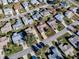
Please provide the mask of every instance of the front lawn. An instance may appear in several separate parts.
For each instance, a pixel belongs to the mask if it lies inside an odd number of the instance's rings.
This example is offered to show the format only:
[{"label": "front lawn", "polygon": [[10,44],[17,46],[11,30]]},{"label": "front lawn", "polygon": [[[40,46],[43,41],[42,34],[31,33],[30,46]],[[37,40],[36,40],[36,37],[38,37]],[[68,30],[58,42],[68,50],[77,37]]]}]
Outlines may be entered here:
[{"label": "front lawn", "polygon": [[70,19],[66,17],[64,17],[64,20],[67,25],[69,25],[74,22]]},{"label": "front lawn", "polygon": [[35,40],[37,39],[34,34],[30,33],[28,33],[26,38],[26,42],[28,46],[30,46],[38,42]]},{"label": "front lawn", "polygon": [[47,37],[48,35],[48,37],[54,35],[55,33],[55,31],[52,31],[49,27],[45,33]]},{"label": "front lawn", "polygon": [[15,44],[9,43],[8,44],[5,48],[4,46],[4,51],[6,56],[9,56],[22,50],[22,46],[19,46]]},{"label": "front lawn", "polygon": [[62,23],[58,22],[60,23],[57,23],[57,30],[60,31],[64,29],[65,27]]}]

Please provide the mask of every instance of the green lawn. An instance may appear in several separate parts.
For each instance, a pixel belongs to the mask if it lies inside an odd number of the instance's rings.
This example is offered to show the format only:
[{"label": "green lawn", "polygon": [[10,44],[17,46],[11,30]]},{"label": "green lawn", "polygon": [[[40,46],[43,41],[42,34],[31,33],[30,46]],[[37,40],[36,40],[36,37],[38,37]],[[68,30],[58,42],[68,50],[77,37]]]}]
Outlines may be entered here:
[{"label": "green lawn", "polygon": [[54,35],[55,33],[55,31],[52,31],[49,27],[45,33],[47,37],[48,35],[48,37]]},{"label": "green lawn", "polygon": [[67,42],[65,37],[69,37],[71,35],[69,33],[65,33],[65,34],[57,38],[57,40],[62,42],[65,43],[69,43]]},{"label": "green lawn", "polygon": [[26,38],[26,42],[28,46],[30,46],[36,43],[37,43],[35,35],[31,34],[33,33],[29,34],[29,32]]},{"label": "green lawn", "polygon": [[64,17],[64,20],[67,25],[71,25],[69,24],[73,23],[72,20],[66,17]]},{"label": "green lawn", "polygon": [[48,49],[48,45],[46,45],[46,46],[40,49],[36,52],[37,57],[40,57],[40,59],[44,59],[42,58],[46,59],[45,53]]},{"label": "green lawn", "polygon": [[66,27],[61,23],[57,23],[57,30],[60,31],[64,29]]},{"label": "green lawn", "polygon": [[79,29],[79,25],[76,25],[75,27],[78,31]]},{"label": "green lawn", "polygon": [[21,13],[23,13],[27,11],[23,8],[18,11]]},{"label": "green lawn", "polygon": [[9,43],[5,48],[4,46],[4,51],[6,56],[9,56],[22,50],[22,46],[19,46],[15,44]]}]

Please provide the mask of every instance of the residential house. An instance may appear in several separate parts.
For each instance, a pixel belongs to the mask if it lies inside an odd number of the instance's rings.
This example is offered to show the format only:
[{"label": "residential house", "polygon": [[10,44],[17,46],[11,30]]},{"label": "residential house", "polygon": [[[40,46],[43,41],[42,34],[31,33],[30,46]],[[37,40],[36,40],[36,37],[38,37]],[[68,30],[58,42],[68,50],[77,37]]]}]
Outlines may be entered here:
[{"label": "residential house", "polygon": [[7,0],[9,4],[10,3],[13,3],[13,0]]},{"label": "residential house", "polygon": [[25,11],[29,11],[29,2],[24,2],[22,3],[23,7],[27,10]]},{"label": "residential house", "polygon": [[11,23],[7,22],[9,23],[7,23],[1,28],[1,32],[4,33],[6,33],[12,30]]},{"label": "residential house", "polygon": [[79,48],[79,38],[77,37],[72,37],[68,39],[75,48]]},{"label": "residential house", "polygon": [[67,1],[61,1],[60,6],[64,8],[69,8],[70,6],[69,2]]},{"label": "residential house", "polygon": [[67,18],[72,18],[74,15],[71,11],[67,11],[66,13],[65,11],[65,16],[69,17]]},{"label": "residential house", "polygon": [[2,0],[3,5],[7,5],[8,3],[8,1],[6,0]]},{"label": "residential house", "polygon": [[22,8],[23,10],[23,8],[20,3],[15,3],[13,6],[14,9],[17,14],[20,14],[21,10]]},{"label": "residential house", "polygon": [[23,45],[24,44],[25,36],[26,35],[24,31],[22,32],[17,32],[19,33],[15,32],[17,33],[13,33],[12,37],[11,37],[14,44],[18,44]]},{"label": "residential house", "polygon": [[13,29],[16,30],[23,28],[23,24],[21,20],[20,19],[16,19],[16,23],[12,25]]},{"label": "residential house", "polygon": [[38,31],[39,31],[45,40],[47,37],[45,33],[47,31],[44,29],[48,29],[48,27],[45,23],[41,23],[41,24],[37,26]]},{"label": "residential house", "polygon": [[14,3],[17,3],[21,0],[13,0]]},{"label": "residential house", "polygon": [[38,5],[40,3],[36,0],[31,0],[31,2],[34,6],[34,4]]},{"label": "residential house", "polygon": [[61,44],[63,43],[59,44],[60,49],[61,49],[66,56],[71,55],[69,56],[74,56],[74,50],[72,46],[68,44],[65,43]]},{"label": "residential house", "polygon": [[48,59],[63,59],[62,55],[61,54],[56,47],[53,46],[49,48],[50,50],[50,52],[46,55]]},{"label": "residential house", "polygon": [[13,9],[11,8],[7,8],[7,7],[3,9],[5,16],[8,17],[13,16]]},{"label": "residential house", "polygon": [[61,13],[59,13],[55,15],[56,20],[61,21],[63,21],[64,15]]}]

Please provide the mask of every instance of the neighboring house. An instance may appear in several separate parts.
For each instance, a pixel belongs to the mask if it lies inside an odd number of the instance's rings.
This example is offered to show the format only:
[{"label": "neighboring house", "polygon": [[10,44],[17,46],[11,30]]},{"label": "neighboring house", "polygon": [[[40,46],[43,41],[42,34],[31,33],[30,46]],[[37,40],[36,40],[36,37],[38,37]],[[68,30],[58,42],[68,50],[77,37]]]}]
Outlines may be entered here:
[{"label": "neighboring house", "polygon": [[42,3],[47,3],[47,0],[37,0]]},{"label": "neighboring house", "polygon": [[14,16],[13,15],[13,9],[11,8],[4,8],[3,10],[6,17]]},{"label": "neighboring house", "polygon": [[78,7],[74,7],[70,8],[71,11],[75,13],[77,12]]},{"label": "neighboring house", "polygon": [[31,18],[26,17],[22,17],[22,19],[25,25],[29,25],[33,24],[33,19]]},{"label": "neighboring house", "polygon": [[7,22],[9,23],[7,23],[1,28],[1,32],[4,33],[6,33],[12,30],[11,23]]},{"label": "neighboring house", "polygon": [[7,3],[12,3],[14,1],[12,0],[6,0],[9,2]]},{"label": "neighboring house", "polygon": [[15,4],[16,3],[17,3],[21,0],[13,0]]},{"label": "neighboring house", "polygon": [[66,56],[71,55],[69,56],[74,56],[74,50],[72,46],[68,44],[64,43],[65,44],[60,44],[59,46],[60,48]]},{"label": "neighboring house", "polygon": [[64,15],[61,13],[59,13],[55,15],[56,20],[61,21],[63,21]]},{"label": "neighboring house", "polygon": [[69,2],[67,1],[62,1],[60,4],[61,7],[65,8],[69,8],[70,6]]},{"label": "neighboring house", "polygon": [[0,49],[3,49],[4,46],[7,46],[8,41],[9,43],[9,38],[5,36],[4,37],[0,37]]},{"label": "neighboring house", "polygon": [[7,0],[2,0],[3,5],[7,5],[8,4]]},{"label": "neighboring house", "polygon": [[36,0],[31,0],[31,2],[34,6],[34,4],[38,4],[40,3]]},{"label": "neighboring house", "polygon": [[25,43],[25,41],[24,43],[26,33],[23,31],[24,32],[20,32],[16,33],[18,32],[14,33],[13,33],[12,37],[11,37],[14,44],[21,44],[21,45]]},{"label": "neighboring house", "polygon": [[57,26],[56,21],[52,20],[51,20],[47,21],[47,22],[52,29],[55,30],[56,30],[57,27],[56,24]]},{"label": "neighboring house", "polygon": [[77,37],[72,37],[74,38],[70,38],[68,39],[75,48],[79,48],[79,38]]},{"label": "neighboring house", "polygon": [[29,11],[29,2],[23,2],[22,4],[24,8],[28,11]]},{"label": "neighboring house", "polygon": [[19,11],[23,8],[20,3],[15,3],[13,7],[16,13],[19,14],[20,12]]},{"label": "neighboring house", "polygon": [[37,28],[39,32],[40,32],[44,39],[48,38],[47,37],[45,33],[46,31],[47,28],[48,30],[48,26],[44,23],[43,23],[39,25],[38,24]]},{"label": "neighboring house", "polygon": [[70,11],[66,11],[68,12],[65,12],[65,16],[69,18],[71,18],[75,15]]},{"label": "neighboring house", "polygon": [[48,59],[63,59],[62,55],[61,54],[58,50],[57,48],[52,46],[53,47],[48,48],[50,49],[50,51],[47,56]]},{"label": "neighboring house", "polygon": [[16,30],[23,28],[23,24],[21,20],[20,19],[16,19],[16,23],[12,25],[13,29]]}]

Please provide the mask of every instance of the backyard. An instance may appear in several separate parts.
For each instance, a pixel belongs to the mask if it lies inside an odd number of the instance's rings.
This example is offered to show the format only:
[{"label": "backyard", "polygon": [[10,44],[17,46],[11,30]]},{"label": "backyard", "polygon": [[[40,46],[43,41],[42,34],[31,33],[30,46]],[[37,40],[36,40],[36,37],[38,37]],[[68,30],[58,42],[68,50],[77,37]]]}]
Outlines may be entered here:
[{"label": "backyard", "polygon": [[16,45],[17,44],[8,43],[8,45],[3,48],[4,50],[5,55],[8,56],[9,56],[22,50],[22,46]]}]

